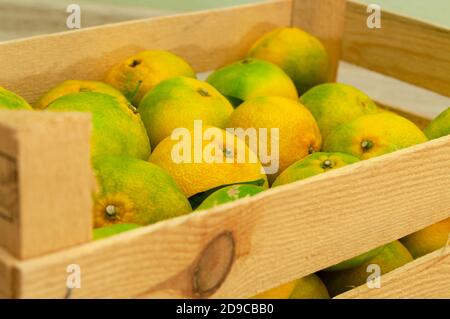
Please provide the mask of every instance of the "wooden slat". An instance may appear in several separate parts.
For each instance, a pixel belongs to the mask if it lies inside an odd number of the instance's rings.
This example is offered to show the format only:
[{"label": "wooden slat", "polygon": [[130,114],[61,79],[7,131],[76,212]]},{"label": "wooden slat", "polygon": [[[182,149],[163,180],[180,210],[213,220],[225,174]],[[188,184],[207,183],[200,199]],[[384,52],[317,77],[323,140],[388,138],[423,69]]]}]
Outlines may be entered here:
[{"label": "wooden slat", "polygon": [[0,245],[17,257],[22,259],[37,256],[73,245],[90,241],[92,230],[92,194],[92,175],[90,165],[90,136],[91,118],[89,114],[73,113],[60,113],[25,111],[0,111]]},{"label": "wooden slat", "polygon": [[319,38],[325,46],[330,58],[330,80],[335,82],[339,62],[341,55],[341,45],[344,29],[344,22],[346,7],[346,0],[294,0],[293,5],[293,13],[292,17],[294,26],[299,27]]},{"label": "wooden slat", "polygon": [[0,299],[9,298],[13,298],[13,268],[16,261],[12,256],[0,247]]},{"label": "wooden slat", "polygon": [[418,259],[381,277],[381,287],[378,289],[369,289],[366,284],[358,287],[336,297],[336,299],[351,298],[445,298],[450,299],[450,247],[446,247]]},{"label": "wooden slat", "polygon": [[193,297],[192,277],[198,260],[207,244],[219,234],[230,231],[235,243],[235,255],[231,271],[222,286],[212,297],[248,297],[277,285],[322,269],[423,228],[450,216],[450,136],[366,161],[289,185],[273,189],[246,200],[167,221],[141,229],[20,263],[17,267],[18,297],[65,297],[66,266],[72,263],[80,264],[82,276],[82,288],[72,291],[72,297],[154,297],[171,295]]},{"label": "wooden slat", "polygon": [[370,69],[431,90],[450,97],[450,29],[433,25],[389,12],[383,11],[381,19],[382,29],[369,29],[366,25],[366,21],[369,15],[366,11],[367,6],[349,0],[347,5],[346,22],[343,43],[343,59],[354,64]]},{"label": "wooden slat", "polygon": [[8,42],[0,45],[0,61],[4,61],[0,78],[0,85],[12,90],[33,103],[44,92],[59,82],[68,79],[102,79],[109,68],[123,59],[142,50],[153,49],[162,49],[169,50],[185,58],[199,72],[209,70],[243,57],[253,42],[264,33],[278,26],[288,26],[291,22],[291,2],[278,0],[265,3],[248,5],[239,7],[140,20],[45,36],[40,36],[24,40]]}]

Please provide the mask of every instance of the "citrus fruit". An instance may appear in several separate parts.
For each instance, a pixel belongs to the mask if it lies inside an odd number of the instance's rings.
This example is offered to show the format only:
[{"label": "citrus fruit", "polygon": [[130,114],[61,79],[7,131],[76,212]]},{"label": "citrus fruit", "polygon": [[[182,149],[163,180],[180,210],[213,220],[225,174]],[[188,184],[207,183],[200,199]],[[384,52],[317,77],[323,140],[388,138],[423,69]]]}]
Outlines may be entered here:
[{"label": "citrus fruit", "polygon": [[352,86],[340,83],[325,83],[312,88],[302,95],[300,99],[301,103],[311,111],[317,122],[321,131],[322,136],[324,140],[335,128],[344,123],[347,123],[363,115],[376,113],[380,112],[378,106],[365,94]]},{"label": "citrus fruit", "polygon": [[366,283],[369,277],[375,273],[367,271],[369,265],[378,265],[380,268],[380,275],[385,274],[408,263],[414,259],[406,248],[398,241],[395,241],[388,244],[375,256],[357,267],[345,270],[332,272],[322,272],[320,275],[330,294],[333,297],[348,290],[350,290]]},{"label": "citrus fruit", "polygon": [[168,51],[155,50],[141,52],[126,59],[113,67],[107,74],[105,78],[105,82],[111,85],[123,93],[130,102],[137,106],[146,93],[148,93],[156,84],[165,79],[176,76],[196,77],[195,72],[189,64],[180,57]]},{"label": "citrus fruit", "polygon": [[266,291],[252,297],[254,299],[289,299],[291,294],[292,293],[294,289],[296,284],[296,280],[289,282]]},{"label": "citrus fruit", "polygon": [[297,99],[298,95],[294,83],[284,71],[274,64],[258,59],[248,58],[223,67],[215,71],[207,78],[207,82],[214,86],[219,92],[229,99],[232,104],[236,106],[249,99],[262,96],[280,96],[292,99]]},{"label": "citrus fruit", "polygon": [[262,187],[250,184],[237,184],[235,185],[227,186],[219,189],[210,194],[198,207],[197,210],[207,209],[237,200],[243,198],[250,197],[264,191],[264,188]]},{"label": "citrus fruit", "polygon": [[109,85],[105,83],[98,81],[67,80],[62,82],[54,87],[44,94],[34,106],[35,109],[44,109],[55,100],[61,97],[72,93],[85,92],[96,92],[111,95],[125,102],[124,105],[127,105],[125,97],[118,91]]},{"label": "citrus fruit", "polygon": [[296,162],[283,171],[275,180],[272,186],[273,187],[290,183],[310,177],[351,164],[358,162],[360,160],[353,156],[341,153],[332,153],[316,152]]},{"label": "citrus fruit", "polygon": [[14,93],[0,86],[0,109],[17,110],[32,110],[32,107],[28,104],[26,100]]},{"label": "citrus fruit", "polygon": [[362,159],[366,159],[388,153],[420,143],[426,142],[427,138],[423,132],[412,122],[402,117],[390,112],[383,112],[383,113],[364,115],[348,123],[342,124],[330,133],[324,143],[323,150],[327,152],[340,152],[349,154]]},{"label": "citrus fruit", "polygon": [[80,93],[74,93],[61,97],[50,104],[46,110],[51,111],[71,111],[88,112],[92,113],[93,129],[91,140],[91,156],[106,155],[126,155],[142,159],[147,159],[150,154],[150,146],[147,134],[144,126],[138,114],[136,114],[130,109],[123,105],[124,102],[110,95],[93,92],[82,92]]},{"label": "citrus fruit", "polygon": [[445,246],[450,238],[450,217],[440,222],[427,227],[419,231],[409,235],[405,237],[400,240],[404,246],[408,249],[414,258],[418,258],[422,256],[435,251]]},{"label": "citrus fruit", "polygon": [[115,156],[106,155],[93,158],[93,168],[99,190],[94,195],[94,227],[98,228],[114,224],[131,223],[139,225],[145,225],[192,212],[190,204],[170,175],[161,168],[146,161],[125,156]]},{"label": "citrus fruit", "polygon": [[[160,166],[171,174],[187,197],[191,197],[218,187],[247,182],[254,182],[267,188],[267,179],[262,166],[257,157],[244,143],[232,134],[218,128],[204,126],[199,130],[194,129],[186,130],[185,135],[178,140],[167,137],[157,145],[150,157],[149,161]],[[203,136],[207,131],[216,134],[217,138],[210,141],[202,141]],[[243,149],[245,152],[243,160],[239,160],[238,156]],[[175,160],[182,152],[185,157]],[[230,145],[229,140],[235,145]]]},{"label": "citrus fruit", "polygon": [[208,83],[195,79],[181,76],[168,79],[161,82],[152,89],[143,99],[139,105],[139,112],[147,130],[152,147],[155,147],[161,140],[170,135],[175,128],[184,127],[192,127],[194,120],[202,120],[203,124],[217,127],[224,128],[227,120],[233,111],[232,105],[213,87]]},{"label": "citrus fruit", "polygon": [[385,246],[381,246],[359,255],[350,259],[344,261],[332,266],[325,269],[325,271],[339,271],[354,268],[359,266],[368,260],[369,260],[377,255],[383,250]]},{"label": "citrus fruit", "polygon": [[123,223],[125,224],[114,224],[107,226],[99,228],[94,229],[93,234],[93,240],[97,240],[109,237],[124,232],[135,229],[140,227],[140,225],[134,224],[127,224]]},{"label": "citrus fruit", "polygon": [[259,294],[252,298],[259,299],[329,299],[329,295],[327,289],[324,284],[318,276],[314,274],[312,274],[293,281],[280,286]]},{"label": "citrus fruit", "polygon": [[[245,129],[254,128],[258,130],[263,129],[267,129],[267,147],[269,155],[272,150],[272,143],[279,143],[279,168],[278,172],[267,174],[271,183],[279,173],[295,162],[305,157],[309,154],[320,150],[321,146],[321,137],[319,129],[314,118],[308,110],[302,105],[298,101],[282,97],[258,97],[246,101],[236,108],[231,116],[227,125],[228,128],[240,128]],[[272,129],[278,130],[278,138],[271,139]],[[257,138],[261,138],[261,133]]]},{"label": "citrus fruit", "polygon": [[425,129],[425,133],[429,139],[434,139],[448,135],[450,135],[450,108],[448,108],[435,118]]},{"label": "citrus fruit", "polygon": [[303,92],[316,85],[328,81],[329,75],[329,62],[327,53],[322,43],[316,38],[300,29],[291,27],[281,27],[267,33],[260,38],[251,48],[248,53],[248,56],[269,61],[281,67],[291,78],[294,82],[299,93]]}]

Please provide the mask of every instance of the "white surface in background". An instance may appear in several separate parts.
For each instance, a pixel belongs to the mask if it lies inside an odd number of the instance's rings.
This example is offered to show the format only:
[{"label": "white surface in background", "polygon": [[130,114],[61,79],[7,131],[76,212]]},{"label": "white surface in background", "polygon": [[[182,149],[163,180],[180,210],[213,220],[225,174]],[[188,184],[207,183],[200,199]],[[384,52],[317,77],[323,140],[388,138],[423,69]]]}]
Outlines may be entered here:
[{"label": "white surface in background", "polygon": [[358,88],[380,103],[395,107],[427,118],[433,118],[450,106],[450,98],[441,95],[433,92],[396,79],[341,61],[337,81],[348,84]]},{"label": "white surface in background", "polygon": [[205,72],[199,73],[197,74],[197,78],[200,80],[205,81],[206,79],[213,71],[207,71],[209,72]]}]

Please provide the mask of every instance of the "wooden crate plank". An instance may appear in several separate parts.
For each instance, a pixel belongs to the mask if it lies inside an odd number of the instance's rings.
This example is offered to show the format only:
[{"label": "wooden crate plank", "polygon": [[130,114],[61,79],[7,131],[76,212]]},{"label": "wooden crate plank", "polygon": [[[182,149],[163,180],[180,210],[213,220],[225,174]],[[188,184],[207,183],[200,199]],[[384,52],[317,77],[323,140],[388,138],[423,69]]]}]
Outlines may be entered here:
[{"label": "wooden crate plank", "polygon": [[105,72],[113,65],[127,57],[143,50],[152,49],[166,49],[178,54],[190,62],[197,72],[201,72],[216,68],[243,57],[254,41],[264,33],[278,26],[288,26],[291,22],[291,1],[276,0],[265,3],[222,9],[140,20],[103,26],[9,42],[0,45],[0,61],[5,61],[0,76],[0,84],[24,97],[32,103],[44,92],[59,82],[69,79],[103,79]]},{"label": "wooden crate plank", "polygon": [[343,59],[354,64],[373,70],[428,89],[450,97],[450,29],[437,26],[389,12],[383,11],[381,19],[382,29],[369,29],[366,25],[366,20],[369,15],[366,11],[367,6],[349,0],[347,6],[345,30],[343,40]]},{"label": "wooden crate plank", "polygon": [[0,246],[4,247],[16,257],[22,259],[36,256],[90,240],[92,231],[92,204],[91,193],[92,175],[90,165],[90,136],[91,118],[89,114],[75,113],[60,113],[25,111],[0,111],[0,189]]},{"label": "wooden crate plank", "polygon": [[293,5],[293,25],[301,28],[319,38],[325,46],[328,52],[330,59],[330,80],[335,81],[341,54],[341,44],[344,31],[344,27],[346,6],[346,0],[294,0]]},{"label": "wooden crate plank", "polygon": [[61,297],[65,296],[66,267],[73,263],[81,266],[82,288],[72,291],[72,297],[155,297],[170,294],[185,297],[195,297],[192,281],[198,261],[207,244],[219,235],[229,231],[234,241],[234,261],[228,276],[218,291],[211,297],[248,297],[277,285],[322,269],[423,228],[450,216],[450,136],[373,159],[265,192],[251,198],[206,211],[184,216],[130,232],[21,263],[17,269],[18,295],[22,297]]},{"label": "wooden crate plank", "polygon": [[353,298],[443,298],[450,299],[450,248],[449,246],[422,257],[381,277],[381,287],[378,289],[369,289],[366,284],[358,287],[336,297],[336,299]]},{"label": "wooden crate plank", "polygon": [[0,299],[5,298],[11,298],[14,296],[13,291],[13,269],[15,261],[8,252],[1,248],[0,249]]}]

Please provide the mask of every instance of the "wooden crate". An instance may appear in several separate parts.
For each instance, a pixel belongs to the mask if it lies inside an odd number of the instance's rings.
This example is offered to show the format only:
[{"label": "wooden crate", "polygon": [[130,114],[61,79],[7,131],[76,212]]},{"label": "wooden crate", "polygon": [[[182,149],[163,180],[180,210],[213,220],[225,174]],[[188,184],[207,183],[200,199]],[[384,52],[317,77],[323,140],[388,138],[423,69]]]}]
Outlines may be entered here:
[{"label": "wooden crate", "polygon": [[[39,112],[1,111],[0,119],[0,297],[25,298],[48,297],[62,298],[105,297],[179,297],[244,298],[327,267],[450,217],[450,136],[352,165],[335,171],[264,192],[254,197],[215,208],[165,221],[99,241],[91,241],[91,196],[92,182],[89,161],[90,117],[79,113],[55,114]],[[342,0],[277,0],[253,5],[135,21],[40,37],[0,44],[0,61],[4,61],[0,78],[0,84],[34,102],[42,93],[64,79],[100,79],[115,62],[144,49],[164,49],[173,51],[186,59],[200,72],[213,69],[242,57],[252,42],[264,33],[278,26],[299,26],[319,37],[326,45],[336,70],[343,41],[343,59],[445,94],[450,95],[449,61],[450,31],[389,13],[383,15],[383,30],[367,29],[365,25],[366,12],[362,5]],[[416,260],[382,277],[382,288],[373,290],[363,286],[337,297],[450,297],[450,256],[446,250],[440,250]],[[81,289],[67,289],[67,266],[78,264],[81,270]],[[409,39],[409,32],[420,38],[420,44]],[[428,120],[412,115],[413,120],[423,123]]]}]

